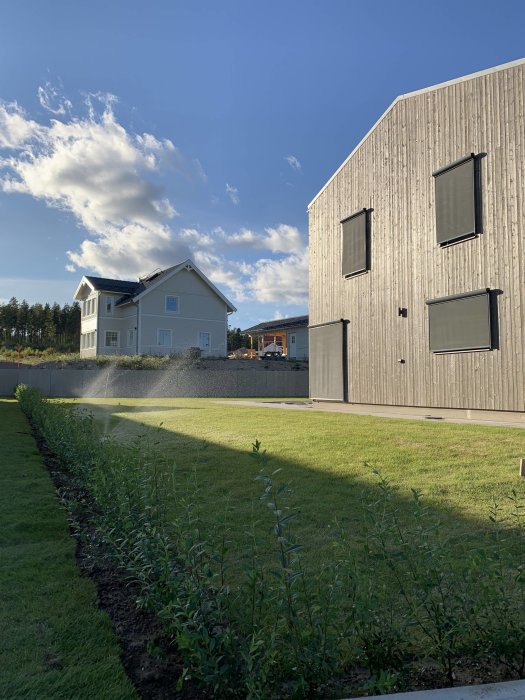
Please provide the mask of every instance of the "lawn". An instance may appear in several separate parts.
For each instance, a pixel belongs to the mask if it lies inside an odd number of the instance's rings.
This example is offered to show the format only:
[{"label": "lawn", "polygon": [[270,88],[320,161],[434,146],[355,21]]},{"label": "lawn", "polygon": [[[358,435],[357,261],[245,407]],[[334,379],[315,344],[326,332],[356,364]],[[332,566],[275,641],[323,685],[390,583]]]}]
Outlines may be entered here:
[{"label": "lawn", "polygon": [[0,668],[0,698],[70,698],[90,700],[94,698],[131,699],[137,696],[120,663],[118,643],[113,634],[108,617],[97,609],[96,592],[92,583],[79,575],[75,561],[75,544],[69,534],[65,514],[59,505],[55,491],[29,430],[27,422],[15,400],[0,399],[0,601]]},{"label": "lawn", "polygon": [[[36,391],[21,387],[16,394],[55,451],[90,492],[97,505],[96,523],[101,538],[140,589],[139,604],[161,618],[167,637],[176,641],[186,667],[179,682],[190,678],[219,697],[257,698],[343,696],[358,688],[379,691],[478,682],[481,662],[484,682],[525,676],[525,588],[522,584],[525,484],[517,474],[525,433],[518,429],[391,419],[328,412],[279,410],[204,399],[186,399],[42,401]],[[254,443],[262,446],[255,461],[251,453]]]},{"label": "lawn", "polygon": [[293,492],[287,497],[287,505],[301,511],[296,528],[307,558],[329,556],[330,535],[335,526],[351,528],[360,521],[362,504],[375,498],[378,471],[395,487],[397,504],[401,514],[411,501],[411,489],[418,489],[438,520],[443,521],[449,529],[483,534],[489,525],[488,513],[495,498],[505,509],[512,489],[525,495],[525,485],[518,475],[518,463],[525,450],[525,432],[519,429],[490,427],[476,425],[388,419],[358,415],[269,409],[226,404],[206,399],[97,400],[77,402],[93,412],[102,432],[127,443],[140,435],[155,442],[173,464],[179,491],[190,480],[197,485],[203,520],[212,538],[218,523],[226,518],[234,544],[240,545],[254,508],[257,519],[265,519],[267,514],[256,498],[262,491],[261,481],[254,481],[260,469],[249,455],[253,441],[260,440],[269,457],[268,471],[282,467],[277,479],[290,485]]}]

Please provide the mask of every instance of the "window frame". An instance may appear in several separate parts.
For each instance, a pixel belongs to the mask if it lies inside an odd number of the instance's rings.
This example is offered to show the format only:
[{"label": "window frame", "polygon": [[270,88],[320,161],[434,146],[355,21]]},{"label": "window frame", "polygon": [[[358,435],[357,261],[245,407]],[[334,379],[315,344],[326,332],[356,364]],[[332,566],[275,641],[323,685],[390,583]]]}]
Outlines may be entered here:
[{"label": "window frame", "polygon": [[[349,279],[364,274],[368,273],[371,267],[370,260],[370,235],[371,219],[370,214],[372,210],[365,207],[340,220],[341,230],[341,274],[344,279]],[[352,220],[356,219],[364,215],[364,241],[365,255],[364,266],[346,273],[344,269],[345,259],[344,253],[345,249],[345,224]]]},{"label": "window frame", "polygon": [[[434,199],[435,221],[435,236],[437,245],[441,248],[451,246],[478,237],[482,232],[481,197],[481,180],[479,162],[481,155],[472,153],[456,160],[436,170],[431,174],[434,179]],[[472,160],[472,181],[473,199],[472,203],[473,223],[473,230],[466,232],[454,234],[440,240],[438,226],[438,212],[437,191],[439,178],[468,163]]]},{"label": "window frame", "polygon": [[[114,297],[112,296],[105,296],[105,311],[106,315],[113,315],[114,305]],[[108,308],[109,305],[109,310]]]},{"label": "window frame", "polygon": [[127,346],[125,347],[134,347],[136,344],[136,329],[134,328],[128,328],[127,331]]},{"label": "window frame", "polygon": [[[173,333],[172,329],[158,328],[157,329],[157,347],[170,348],[170,350],[173,346]],[[161,344],[160,339],[160,334],[162,333],[168,333],[169,335],[169,345],[163,344]]]},{"label": "window frame", "polygon": [[[164,309],[166,313],[173,314],[179,314],[180,312],[180,299],[179,295],[170,294],[166,294],[168,295],[165,295],[165,305]],[[177,308],[174,310],[168,308],[168,299],[175,299]]]},{"label": "window frame", "polygon": [[[494,311],[492,301],[492,291],[488,288],[481,289],[469,292],[430,299],[425,302],[429,309],[428,323],[429,343],[429,351],[435,355],[490,351],[496,347],[494,326],[495,322]],[[464,345],[463,347],[434,349],[432,348],[431,339],[431,307],[443,304],[451,303],[475,297],[485,297],[487,306],[487,326],[485,330],[488,331],[488,342],[481,345]]]},{"label": "window frame", "polygon": [[[104,339],[104,347],[107,348],[119,348],[120,346],[120,331],[116,330],[105,330]],[[108,344],[108,336],[109,332],[116,335],[116,343],[114,344]]]}]

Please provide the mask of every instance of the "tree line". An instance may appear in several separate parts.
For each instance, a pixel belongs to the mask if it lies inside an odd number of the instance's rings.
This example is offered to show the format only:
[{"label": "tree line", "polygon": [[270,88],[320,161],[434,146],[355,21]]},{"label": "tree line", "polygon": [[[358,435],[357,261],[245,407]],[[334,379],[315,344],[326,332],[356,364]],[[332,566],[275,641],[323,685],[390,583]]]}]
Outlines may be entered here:
[{"label": "tree line", "polygon": [[29,347],[37,349],[42,349],[50,347],[59,351],[71,351],[78,352],[80,339],[80,322],[81,314],[79,302],[75,302],[71,305],[66,303],[62,308],[56,301],[53,305],[36,303],[30,306],[26,300],[20,302],[13,296],[7,304],[0,304],[0,343],[8,348]]}]

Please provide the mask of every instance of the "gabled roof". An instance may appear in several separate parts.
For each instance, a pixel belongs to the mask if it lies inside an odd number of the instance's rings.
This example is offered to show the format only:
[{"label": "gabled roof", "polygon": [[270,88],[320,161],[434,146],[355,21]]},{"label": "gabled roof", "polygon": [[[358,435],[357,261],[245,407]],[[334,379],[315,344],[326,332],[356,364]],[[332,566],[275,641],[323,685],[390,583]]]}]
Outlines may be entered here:
[{"label": "gabled roof", "polygon": [[422,94],[447,87],[456,84],[504,70],[516,67],[525,64],[525,58],[516,60],[464,76],[398,96],[376,122],[356,146],[345,160],[312,200],[308,206],[309,209],[356,152],[389,113],[400,101],[411,98],[417,95]]},{"label": "gabled roof", "polygon": [[308,327],[309,319],[308,315],[300,316],[263,322],[242,331],[242,333],[251,334],[258,334],[269,333],[290,328],[295,328]]},{"label": "gabled roof", "polygon": [[179,264],[163,270],[158,270],[145,277],[141,278],[136,282],[89,276],[83,277],[73,297],[76,298],[83,284],[88,284],[93,291],[102,291],[123,294],[116,302],[116,306],[137,301],[150,291],[158,286],[169,278],[182,270],[193,271],[207,284],[216,295],[223,300],[227,307],[227,312],[233,312],[237,310],[233,305],[197,267],[191,260],[188,259]]},{"label": "gabled roof", "polygon": [[99,291],[116,292],[126,294],[132,294],[136,292],[136,289],[140,283],[121,280],[115,280],[106,278],[102,278],[90,276],[86,276],[85,279],[90,283],[94,290]]},{"label": "gabled roof", "polygon": [[237,309],[199,269],[191,259],[187,259],[181,263],[168,269],[155,274],[154,276],[150,276],[147,280],[142,280],[144,288],[133,296],[133,301],[137,301],[150,291],[158,286],[169,278],[184,270],[195,272],[211,289],[217,296],[223,300],[227,307],[227,312],[235,312]]}]

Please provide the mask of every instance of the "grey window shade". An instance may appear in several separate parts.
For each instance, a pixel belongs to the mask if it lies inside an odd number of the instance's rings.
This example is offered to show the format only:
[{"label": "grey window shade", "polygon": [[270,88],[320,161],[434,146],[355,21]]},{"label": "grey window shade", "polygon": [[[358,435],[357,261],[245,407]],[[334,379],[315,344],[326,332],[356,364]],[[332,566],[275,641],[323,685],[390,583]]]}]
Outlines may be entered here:
[{"label": "grey window shade", "polygon": [[486,290],[479,290],[468,294],[427,301],[429,308],[429,323],[430,351],[435,352],[447,352],[492,349],[490,309],[490,293]]},{"label": "grey window shade", "polygon": [[367,212],[364,210],[342,221],[342,276],[348,276],[353,275],[367,270]]},{"label": "grey window shade", "polygon": [[476,197],[475,174],[475,160],[473,156],[447,169],[442,169],[434,173],[435,181],[436,235],[438,244],[448,243],[476,233]]},{"label": "grey window shade", "polygon": [[310,366],[309,370],[310,376],[310,395],[311,399],[344,401],[343,335],[343,321],[338,321],[333,323],[309,328],[310,358]]}]

